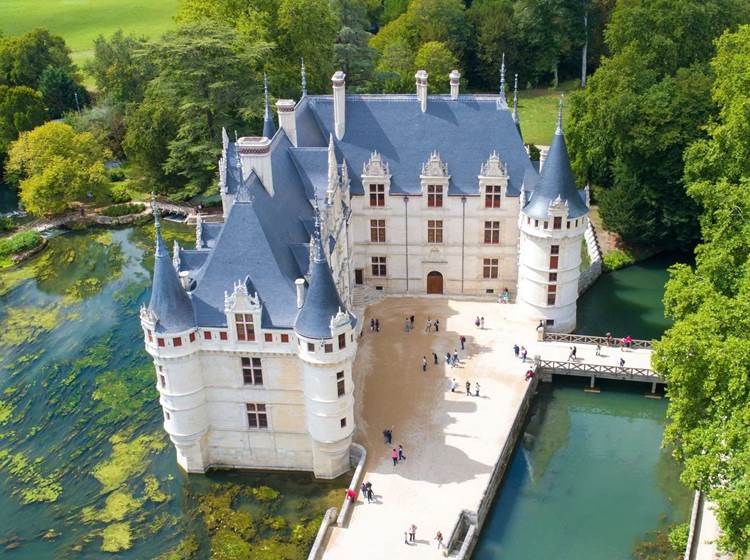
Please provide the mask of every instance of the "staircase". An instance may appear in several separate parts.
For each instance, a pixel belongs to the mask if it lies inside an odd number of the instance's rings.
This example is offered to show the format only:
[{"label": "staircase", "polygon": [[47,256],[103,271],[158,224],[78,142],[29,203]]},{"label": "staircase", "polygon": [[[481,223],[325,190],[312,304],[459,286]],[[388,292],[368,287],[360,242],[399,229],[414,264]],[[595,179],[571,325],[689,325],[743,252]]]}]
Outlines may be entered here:
[{"label": "staircase", "polygon": [[352,288],[352,304],[355,309],[364,309],[369,306],[377,303],[383,300],[385,296],[383,292],[364,285],[357,285]]}]

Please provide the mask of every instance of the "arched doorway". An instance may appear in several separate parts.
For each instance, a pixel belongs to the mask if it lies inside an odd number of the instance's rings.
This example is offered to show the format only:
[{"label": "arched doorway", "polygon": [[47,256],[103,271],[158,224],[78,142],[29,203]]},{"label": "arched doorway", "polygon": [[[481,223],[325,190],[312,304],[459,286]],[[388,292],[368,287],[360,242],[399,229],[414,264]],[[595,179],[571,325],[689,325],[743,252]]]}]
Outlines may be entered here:
[{"label": "arched doorway", "polygon": [[430,271],[427,276],[427,294],[443,294],[443,276],[440,272],[436,271]]}]

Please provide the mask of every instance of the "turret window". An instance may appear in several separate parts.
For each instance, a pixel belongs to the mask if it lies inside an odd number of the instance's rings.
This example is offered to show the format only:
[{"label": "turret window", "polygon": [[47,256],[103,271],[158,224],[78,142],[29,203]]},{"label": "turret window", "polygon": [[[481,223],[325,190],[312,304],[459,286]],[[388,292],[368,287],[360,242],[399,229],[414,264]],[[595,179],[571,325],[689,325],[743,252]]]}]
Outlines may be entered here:
[{"label": "turret window", "polygon": [[427,185],[427,199],[428,207],[443,207],[443,185]]},{"label": "turret window", "polygon": [[313,343],[309,343],[308,341],[307,346],[307,350],[310,352],[315,352],[315,346]]},{"label": "turret window", "polygon": [[196,332],[192,332],[189,334],[189,338],[190,342],[194,342],[196,338],[195,333]]},{"label": "turret window", "polygon": [[547,296],[547,304],[550,305],[554,305],[556,301],[556,290],[557,286],[550,284],[552,285],[548,285]]},{"label": "turret window", "polygon": [[246,385],[263,385],[263,379],[261,359],[256,357],[251,358],[249,357],[242,357],[241,362],[243,378],[243,383]]},{"label": "turret window", "polygon": [[162,389],[166,388],[166,378],[164,374],[160,373],[158,374],[159,384]]},{"label": "turret window", "polygon": [[219,331],[219,336],[220,340],[224,341],[228,340],[228,336],[226,331]]},{"label": "turret window", "polygon": [[178,347],[182,346],[182,341],[181,337],[173,337],[173,345],[174,347]]},{"label": "turret window", "polygon": [[246,408],[249,427],[255,429],[267,429],[268,425],[266,405],[264,404],[259,404],[247,403]]},{"label": "turret window", "polygon": [[498,278],[499,259],[495,258],[484,258],[483,261],[483,279],[494,279]]},{"label": "turret window", "polygon": [[165,341],[163,338],[159,337],[157,337],[157,346],[160,347],[164,347],[165,345]]},{"label": "turret window", "polygon": [[499,244],[500,228],[500,221],[484,221],[484,244]]},{"label": "turret window", "polygon": [[264,333],[264,338],[265,342],[271,342],[273,341],[273,337],[272,333]]},{"label": "turret window", "polygon": [[210,331],[204,331],[203,335],[205,340],[211,340],[212,338],[212,332]]},{"label": "turret window", "polygon": [[332,353],[333,351],[333,344],[331,343],[326,343],[324,346],[324,352],[327,353]]},{"label": "turret window", "polygon": [[344,370],[336,373],[337,385],[337,391],[338,397],[344,396],[346,392],[345,385],[345,377]]},{"label": "turret window", "polygon": [[557,230],[562,228],[562,218],[560,217],[554,217],[553,220],[553,229]]},{"label": "turret window", "polygon": [[289,335],[287,334],[281,334],[281,342],[284,343],[288,343],[289,341]]},{"label": "turret window", "polygon": [[501,206],[502,190],[501,185],[487,185],[485,188],[485,208],[498,208]]},{"label": "turret window", "polygon": [[345,334],[340,334],[338,337],[338,341],[339,349],[341,350],[345,348],[346,348],[346,338]]},{"label": "turret window", "polygon": [[443,220],[428,220],[428,243],[443,243]]},{"label": "turret window", "polygon": [[557,269],[559,262],[559,245],[552,245],[550,249],[550,258],[549,269]]},{"label": "turret window", "polygon": [[378,243],[386,243],[386,238],[385,219],[374,219],[370,221],[370,234],[371,242]]},{"label": "turret window", "polygon": [[384,207],[385,205],[384,198],[385,188],[384,184],[371,184],[369,187],[370,207]]},{"label": "turret window", "polygon": [[252,314],[235,314],[235,322],[237,333],[237,339],[240,341],[255,341],[255,335],[253,319]]}]

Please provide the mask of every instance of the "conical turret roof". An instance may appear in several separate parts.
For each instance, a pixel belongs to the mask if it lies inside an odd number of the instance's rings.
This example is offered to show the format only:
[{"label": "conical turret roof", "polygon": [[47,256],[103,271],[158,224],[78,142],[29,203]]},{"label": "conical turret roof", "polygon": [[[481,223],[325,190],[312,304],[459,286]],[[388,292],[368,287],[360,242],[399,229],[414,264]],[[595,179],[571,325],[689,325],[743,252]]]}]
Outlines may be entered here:
[{"label": "conical turret roof", "polygon": [[153,280],[151,296],[148,307],[157,317],[156,332],[179,332],[187,330],[195,326],[194,314],[190,298],[182,287],[170,256],[166,248],[161,232],[158,210],[154,204],[154,212],[156,228],[156,249]]}]

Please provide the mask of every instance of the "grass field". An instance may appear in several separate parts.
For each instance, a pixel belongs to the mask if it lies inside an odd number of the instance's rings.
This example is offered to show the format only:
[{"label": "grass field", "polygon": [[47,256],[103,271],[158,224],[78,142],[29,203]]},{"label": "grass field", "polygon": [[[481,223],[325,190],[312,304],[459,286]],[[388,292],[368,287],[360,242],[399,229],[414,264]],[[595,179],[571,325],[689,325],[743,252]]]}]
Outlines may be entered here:
[{"label": "grass field", "polygon": [[[579,84],[578,80],[571,80],[560,84],[556,90],[548,89],[535,89],[523,91],[519,91],[519,115],[524,142],[540,145],[549,145],[555,130],[560,93],[565,93],[576,90]],[[513,100],[510,94],[509,101]]]},{"label": "grass field", "polygon": [[173,17],[176,7],[176,0],[0,0],[0,30],[5,36],[19,35],[38,27],[43,27],[63,37],[73,52],[73,60],[79,63],[91,56],[93,41],[100,34],[109,36],[120,28],[125,32],[150,37],[156,37],[173,26]]}]

